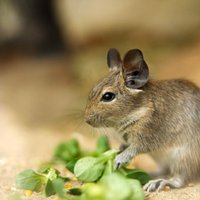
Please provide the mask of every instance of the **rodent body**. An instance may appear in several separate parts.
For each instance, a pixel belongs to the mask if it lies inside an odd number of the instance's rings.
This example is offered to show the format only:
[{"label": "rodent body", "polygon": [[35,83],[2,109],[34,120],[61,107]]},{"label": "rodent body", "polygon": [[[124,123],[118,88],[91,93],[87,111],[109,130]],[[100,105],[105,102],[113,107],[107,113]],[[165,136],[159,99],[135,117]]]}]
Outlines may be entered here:
[{"label": "rodent body", "polygon": [[[161,165],[165,164],[165,167],[169,167],[171,175],[177,175],[181,174],[185,181],[194,178],[200,171],[200,89],[189,82],[180,80],[171,80],[169,81],[159,81],[149,85],[147,87],[145,98],[147,97],[148,101],[145,109],[142,107],[144,114],[140,119],[120,132],[128,144],[133,144],[138,153],[146,153],[155,152],[154,159],[162,161]],[[157,150],[164,158],[156,157],[156,152]]]},{"label": "rodent body", "polygon": [[122,62],[117,51],[112,49],[108,54],[108,65],[111,70],[110,74],[98,83],[91,91],[85,113],[85,118],[88,123],[95,127],[105,126],[114,128],[124,141],[121,147],[121,153],[116,157],[115,164],[115,168],[119,168],[140,153],[152,153],[153,157],[157,160],[162,167],[168,170],[172,178],[168,180],[163,179],[159,179],[151,181],[144,187],[147,191],[161,190],[167,185],[176,188],[182,187],[188,181],[196,178],[200,171],[200,90],[197,86],[190,82],[185,80],[163,80],[159,81],[149,80],[147,66],[143,59],[142,53],[138,49],[129,51],[125,56]]}]

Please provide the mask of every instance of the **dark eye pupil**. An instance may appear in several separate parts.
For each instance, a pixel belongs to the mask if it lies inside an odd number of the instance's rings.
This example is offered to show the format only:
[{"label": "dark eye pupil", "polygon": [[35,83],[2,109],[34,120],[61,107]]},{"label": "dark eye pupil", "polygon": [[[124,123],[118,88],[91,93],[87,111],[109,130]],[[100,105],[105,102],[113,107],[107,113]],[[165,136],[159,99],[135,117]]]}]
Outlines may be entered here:
[{"label": "dark eye pupil", "polygon": [[111,101],[115,98],[115,94],[110,92],[105,93],[102,97],[102,101],[107,101],[105,102]]}]

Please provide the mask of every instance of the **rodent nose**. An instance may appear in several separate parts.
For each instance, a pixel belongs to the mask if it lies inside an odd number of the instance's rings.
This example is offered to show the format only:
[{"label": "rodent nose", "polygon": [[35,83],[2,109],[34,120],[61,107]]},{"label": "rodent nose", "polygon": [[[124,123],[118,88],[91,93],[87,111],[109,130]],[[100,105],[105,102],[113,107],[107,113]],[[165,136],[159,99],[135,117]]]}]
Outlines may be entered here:
[{"label": "rodent nose", "polygon": [[85,118],[85,122],[91,125],[91,120],[89,118]]},{"label": "rodent nose", "polygon": [[91,116],[89,115],[85,115],[84,119],[86,120],[84,121],[90,125],[92,125],[92,123]]}]

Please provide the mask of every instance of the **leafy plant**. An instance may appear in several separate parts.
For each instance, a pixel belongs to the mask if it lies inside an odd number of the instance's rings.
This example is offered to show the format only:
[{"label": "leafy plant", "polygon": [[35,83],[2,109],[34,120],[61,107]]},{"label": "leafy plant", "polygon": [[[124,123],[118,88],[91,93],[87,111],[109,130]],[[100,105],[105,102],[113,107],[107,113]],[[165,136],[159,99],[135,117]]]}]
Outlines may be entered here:
[{"label": "leafy plant", "polygon": [[109,141],[107,136],[103,135],[104,136],[100,136],[97,141],[96,149],[95,154],[98,156],[107,151],[111,148],[110,147]]},{"label": "leafy plant", "polygon": [[138,169],[130,169],[124,168],[126,172],[126,176],[127,178],[136,179],[143,185],[147,183],[151,178],[149,174],[142,170]]},{"label": "leafy plant", "polygon": [[77,178],[82,181],[87,182],[93,182],[98,180],[102,175],[105,169],[105,163],[109,160],[114,158],[117,152],[116,150],[109,150],[97,158],[93,157],[85,157],[79,160],[76,164],[74,169],[74,173]]},{"label": "leafy plant", "polygon": [[37,171],[39,172],[36,172],[30,169],[24,171],[18,174],[16,178],[16,188],[26,190],[30,190],[38,192],[43,190],[45,194],[47,197],[56,194],[56,193],[57,190],[55,186],[55,181],[60,180],[64,181],[63,182],[67,180],[67,178],[59,175],[60,174],[56,169],[52,168],[46,168],[42,169]]},{"label": "leafy plant", "polygon": [[119,200],[143,200],[144,198],[144,194],[141,185],[139,181],[125,178],[122,174],[118,173],[114,173],[104,176],[98,184],[92,183],[86,184],[83,188],[83,195],[81,196],[81,200],[114,200],[112,199]]},{"label": "leafy plant", "polygon": [[30,169],[26,170],[20,173],[16,178],[16,186],[18,189],[31,190],[36,191],[40,191],[40,190],[42,186],[45,182],[45,176],[42,175],[37,173]]},{"label": "leafy plant", "polygon": [[71,179],[61,176],[59,171],[52,167],[47,167],[34,171],[30,169],[24,171],[18,174],[16,178],[16,187],[19,189],[35,191],[37,192],[42,191],[47,197],[56,194],[59,198],[59,200],[131,200],[144,200],[144,195],[141,184],[144,184],[150,180],[150,176],[142,170],[134,169],[128,169],[124,167],[114,172],[113,162],[117,152],[115,149],[110,150],[109,142],[106,136],[101,136],[97,141],[96,150],[87,154],[80,149],[80,146],[77,140],[73,139],[67,142],[59,144],[55,149],[52,163],[63,163],[69,171],[73,173],[78,180],[84,183],[82,187],[79,188],[75,187],[66,188],[65,183]]},{"label": "leafy plant", "polygon": [[74,159],[70,161],[66,164],[66,168],[71,172],[74,173],[74,168],[76,164],[79,159],[77,158]]},{"label": "leafy plant", "polygon": [[56,162],[66,163],[76,158],[80,158],[81,154],[81,152],[79,144],[77,140],[76,139],[72,139],[66,142],[62,143],[61,143],[55,148],[54,152],[53,161]]}]

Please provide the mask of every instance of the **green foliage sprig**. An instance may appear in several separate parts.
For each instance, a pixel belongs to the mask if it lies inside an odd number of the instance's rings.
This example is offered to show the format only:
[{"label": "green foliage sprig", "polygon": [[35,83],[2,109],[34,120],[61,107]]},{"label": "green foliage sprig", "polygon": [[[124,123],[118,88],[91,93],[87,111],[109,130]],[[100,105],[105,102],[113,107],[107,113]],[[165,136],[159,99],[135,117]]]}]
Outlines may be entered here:
[{"label": "green foliage sprig", "polygon": [[30,169],[24,171],[18,174],[16,178],[16,186],[18,189],[29,190],[37,192],[43,192],[47,197],[55,194],[62,200],[71,200],[69,199],[83,200],[144,200],[144,194],[141,186],[150,180],[150,176],[142,170],[134,169],[128,169],[124,167],[116,171],[114,171],[113,163],[118,151],[111,149],[107,136],[102,136],[98,139],[95,151],[87,153],[81,149],[79,143],[76,139],[72,139],[64,143],[59,144],[55,149],[51,163],[59,163],[64,164],[69,171],[73,173],[75,177],[79,180],[82,186],[79,188],[65,188],[64,186],[66,182],[70,182],[70,178],[61,176],[59,171],[52,167],[43,168],[37,171],[34,171]]}]

